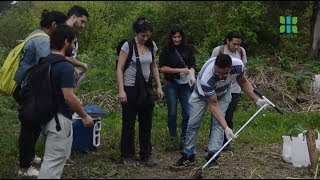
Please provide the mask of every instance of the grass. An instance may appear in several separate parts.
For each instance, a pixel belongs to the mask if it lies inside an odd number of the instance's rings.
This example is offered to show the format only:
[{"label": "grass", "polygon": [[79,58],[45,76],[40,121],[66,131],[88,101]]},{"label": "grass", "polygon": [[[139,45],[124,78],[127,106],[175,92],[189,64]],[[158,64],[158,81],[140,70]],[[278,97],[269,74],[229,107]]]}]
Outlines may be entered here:
[{"label": "grass", "polygon": [[[271,108],[270,108],[258,114],[254,119],[239,135],[236,141],[240,144],[262,145],[276,143],[274,144],[282,145],[282,135],[288,135],[288,129],[298,123],[306,129],[312,124],[320,131],[319,113],[315,112],[295,113],[287,113],[281,115]],[[17,106],[12,97],[8,97],[0,96],[0,178],[15,178],[17,170],[18,140],[20,125],[17,112]],[[89,177],[102,176],[104,172],[112,172],[113,165],[111,164],[120,162],[120,156],[119,145],[121,133],[121,113],[116,111],[110,111],[108,116],[102,120],[101,141],[105,150],[101,159],[108,157],[111,161],[98,161],[93,163],[89,170],[85,166],[87,162],[79,162],[79,169],[83,168],[83,172],[75,171],[73,176],[71,171],[69,177]],[[112,59],[116,57],[104,57],[100,55],[95,58],[94,54],[82,56],[89,65],[91,69],[87,74],[87,78],[77,90],[78,94],[86,93],[97,90],[110,91],[115,97],[117,92],[116,90],[115,61],[111,61],[111,63],[103,63],[105,58]],[[156,103],[153,119],[152,136],[152,142],[155,147],[161,151],[165,151],[171,145],[168,140],[167,117],[166,104],[162,101]],[[259,109],[252,103],[246,95],[242,95],[238,109],[234,116],[234,133]],[[203,120],[199,135],[199,146],[206,147],[208,140],[210,121],[209,112],[207,112]],[[37,154],[43,155],[44,149],[44,141],[40,138],[36,148]],[[130,178],[136,170],[128,170],[126,178]],[[136,144],[138,144],[138,123],[136,123]],[[258,60],[259,65],[264,64],[264,60]],[[73,156],[79,156],[81,161],[81,154],[74,153]],[[181,119],[180,114],[180,107],[179,109],[178,118]],[[178,126],[178,132],[180,132],[180,126]],[[255,63],[251,65],[255,68]]]},{"label": "grass", "polygon": [[[307,113],[289,113],[281,115],[270,108],[259,113],[247,127],[243,129],[236,141],[240,144],[245,144],[249,143],[252,145],[271,144],[275,143],[281,145],[282,143],[282,135],[288,135],[288,128],[298,123],[307,128],[310,122],[317,122],[316,129],[320,129],[319,127],[318,114],[313,112]],[[0,144],[0,178],[14,178],[16,174],[17,164],[18,148],[17,144],[18,140],[20,123],[17,118],[17,113],[14,106],[10,109],[5,110],[1,109]],[[104,144],[106,151],[104,156],[109,158],[115,163],[120,162],[120,157],[119,146],[121,131],[121,118],[119,112],[111,112],[102,122],[101,143]],[[164,103],[157,103],[154,114],[152,136],[152,141],[155,147],[165,151],[164,148],[170,146],[168,139],[168,134],[166,120],[166,107]],[[259,109],[255,106],[251,106],[245,110],[240,107],[235,115],[235,132]],[[96,162],[91,165],[90,171],[84,171],[81,176],[86,177],[93,177],[98,176],[104,172],[109,172],[113,169],[110,163]],[[207,144],[210,123],[209,118],[209,113],[207,112],[200,130],[199,142],[199,146],[205,147]],[[13,99],[6,97],[0,97],[2,103],[0,107],[5,107],[12,104]],[[42,155],[44,147],[44,142],[41,138],[36,147],[37,154]],[[136,124],[136,136],[138,132],[137,122]],[[95,163],[99,169],[95,169]],[[137,144],[138,137],[135,138]],[[133,173],[128,172],[128,176]]]}]

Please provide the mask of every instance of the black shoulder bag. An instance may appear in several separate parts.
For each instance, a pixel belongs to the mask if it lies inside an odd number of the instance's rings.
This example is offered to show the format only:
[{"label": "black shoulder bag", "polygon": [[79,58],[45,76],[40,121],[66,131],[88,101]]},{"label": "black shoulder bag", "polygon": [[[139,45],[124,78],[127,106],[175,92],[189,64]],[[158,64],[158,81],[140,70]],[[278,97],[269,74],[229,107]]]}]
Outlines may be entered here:
[{"label": "black shoulder bag", "polygon": [[137,48],[136,42],[134,40],[134,46],[136,58],[136,69],[135,86],[136,98],[136,107],[139,109],[143,109],[148,106],[153,106],[154,104],[153,98],[152,95],[152,86],[148,85],[150,84],[146,82],[142,72],[141,65]]}]

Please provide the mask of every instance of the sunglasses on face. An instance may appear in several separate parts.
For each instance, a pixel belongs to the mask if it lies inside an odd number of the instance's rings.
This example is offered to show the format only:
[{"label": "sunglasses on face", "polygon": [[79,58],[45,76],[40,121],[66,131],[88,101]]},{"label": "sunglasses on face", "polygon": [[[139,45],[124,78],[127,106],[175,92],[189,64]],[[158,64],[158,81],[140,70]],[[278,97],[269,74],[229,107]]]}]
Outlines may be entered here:
[{"label": "sunglasses on face", "polygon": [[146,20],[142,20],[137,24],[141,25],[145,23],[151,24],[150,23],[150,21]]}]

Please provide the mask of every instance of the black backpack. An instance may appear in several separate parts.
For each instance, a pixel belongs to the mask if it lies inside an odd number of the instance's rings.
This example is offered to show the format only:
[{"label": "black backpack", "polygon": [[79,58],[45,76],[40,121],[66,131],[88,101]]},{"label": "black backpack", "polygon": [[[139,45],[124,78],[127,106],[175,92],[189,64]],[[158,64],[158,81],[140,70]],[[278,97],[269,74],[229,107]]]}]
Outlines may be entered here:
[{"label": "black backpack", "polygon": [[67,61],[63,58],[51,60],[44,60],[44,58],[41,58],[39,63],[31,69],[20,91],[21,101],[19,108],[19,116],[34,127],[39,127],[46,124],[54,117],[57,123],[57,132],[61,129],[58,119],[57,115],[58,101],[56,97],[54,97],[53,92],[51,78],[51,69],[52,65],[60,62]]},{"label": "black backpack", "polygon": [[[121,48],[125,42],[128,42],[129,48],[129,52],[126,63],[124,67],[124,68],[123,72],[124,71],[129,67],[130,63],[131,60],[132,62],[132,56],[133,52],[132,51],[134,38],[129,38],[131,39],[124,39],[119,42],[116,49],[117,53],[117,56],[119,56],[121,49]],[[116,62],[116,68],[117,70],[118,59],[117,57]],[[129,58],[129,62],[128,60]]]}]

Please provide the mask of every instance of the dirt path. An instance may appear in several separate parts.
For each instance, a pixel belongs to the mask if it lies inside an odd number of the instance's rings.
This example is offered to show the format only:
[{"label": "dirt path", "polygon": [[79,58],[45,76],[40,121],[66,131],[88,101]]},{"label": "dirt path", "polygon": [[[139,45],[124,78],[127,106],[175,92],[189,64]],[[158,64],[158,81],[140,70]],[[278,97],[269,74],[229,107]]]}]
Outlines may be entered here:
[{"label": "dirt path", "polygon": [[[65,167],[63,178],[72,178],[119,179],[188,179],[193,178],[190,174],[195,169],[204,165],[205,162],[203,158],[206,154],[203,149],[198,148],[197,161],[196,165],[183,170],[175,171],[170,168],[171,164],[177,160],[180,156],[179,151],[153,150],[155,158],[158,162],[158,166],[150,168],[142,166],[138,166],[133,168],[128,168],[121,164],[119,161],[107,156],[103,150],[98,148],[97,151],[85,154],[77,152],[73,152],[71,157],[75,163],[74,165],[70,165]],[[298,178],[311,179],[312,177],[308,168],[296,168],[291,164],[285,163],[282,159],[281,155],[282,151],[282,146],[273,144],[262,147],[255,147],[245,144],[235,144],[233,152],[222,152],[219,161],[219,169],[206,169],[202,174],[204,179],[215,179],[220,178],[227,179],[285,179]]]}]

